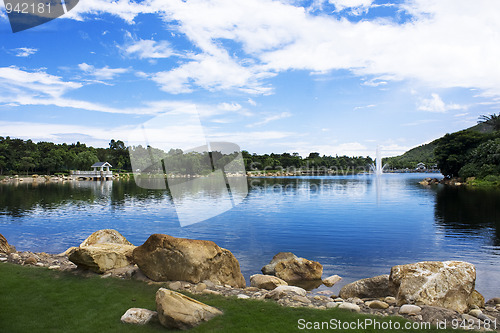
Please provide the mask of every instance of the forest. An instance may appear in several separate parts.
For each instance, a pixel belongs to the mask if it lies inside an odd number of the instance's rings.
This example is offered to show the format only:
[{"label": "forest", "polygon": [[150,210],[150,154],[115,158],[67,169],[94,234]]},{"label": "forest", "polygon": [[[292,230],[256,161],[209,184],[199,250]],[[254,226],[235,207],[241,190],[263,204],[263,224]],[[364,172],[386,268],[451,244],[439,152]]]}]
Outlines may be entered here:
[{"label": "forest", "polygon": [[[222,154],[216,151],[211,153],[191,152],[184,152],[179,149],[171,149],[168,153],[156,148],[139,146],[127,147],[122,140],[111,140],[108,148],[95,148],[79,142],[70,144],[65,143],[59,144],[48,142],[35,142],[28,140],[0,136],[0,175],[27,174],[50,174],[67,173],[72,170],[90,170],[91,165],[99,161],[107,161],[113,166],[112,170],[120,172],[133,172],[129,153],[136,157],[134,167],[146,172],[164,167],[171,172],[175,172],[191,174],[206,174],[212,167],[219,168],[228,164],[235,157],[237,153]],[[266,154],[261,155],[243,150],[242,155],[246,171],[271,170],[291,170],[295,169],[316,170],[335,169],[340,171],[367,170],[374,161],[369,157],[328,156],[313,152],[306,157],[302,157],[298,153]],[[153,156],[153,160],[164,160],[164,166],[154,165],[147,165],[147,159]]]}]

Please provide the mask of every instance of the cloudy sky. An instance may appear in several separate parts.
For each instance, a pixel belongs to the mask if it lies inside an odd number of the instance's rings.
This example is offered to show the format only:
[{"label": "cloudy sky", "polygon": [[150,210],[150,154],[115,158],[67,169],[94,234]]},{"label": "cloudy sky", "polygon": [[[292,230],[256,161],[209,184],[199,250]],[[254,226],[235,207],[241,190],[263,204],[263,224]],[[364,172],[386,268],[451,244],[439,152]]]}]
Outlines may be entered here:
[{"label": "cloudy sky", "polygon": [[384,156],[395,155],[448,133],[475,125],[479,115],[499,112],[500,103],[500,0],[401,0],[397,1],[361,0],[171,0],[129,1],[82,0],[74,9],[62,17],[35,28],[13,34],[4,8],[0,11],[0,136],[68,143],[79,141],[95,146],[106,146],[111,138],[125,140],[132,129],[160,114],[196,107],[206,135],[213,141],[230,141],[251,152],[264,153],[298,152],[303,155],[313,151],[329,155],[374,155],[377,145],[381,146]]}]

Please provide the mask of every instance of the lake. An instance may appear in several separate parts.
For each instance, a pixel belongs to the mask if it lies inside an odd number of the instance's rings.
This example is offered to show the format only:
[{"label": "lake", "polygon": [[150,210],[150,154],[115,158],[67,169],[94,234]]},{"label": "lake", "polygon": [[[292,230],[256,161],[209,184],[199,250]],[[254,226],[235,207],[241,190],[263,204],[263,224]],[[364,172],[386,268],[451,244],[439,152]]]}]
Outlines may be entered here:
[{"label": "lake", "polygon": [[473,263],[477,270],[476,288],[487,298],[500,297],[500,190],[453,188],[441,186],[425,187],[417,183],[425,177],[435,177],[437,174],[384,174],[379,177],[370,175],[258,178],[249,178],[249,193],[242,203],[231,210],[205,221],[184,227],[180,226],[171,198],[166,191],[141,189],[132,181],[43,183],[36,185],[30,183],[0,184],[0,232],[20,251],[58,253],[77,245],[96,230],[108,228],[116,229],[135,245],[141,245],[152,233],[163,233],[178,237],[212,240],[220,246],[231,250],[239,261],[248,284],[250,275],[257,273],[277,252],[290,251],[299,256],[320,262],[324,268],[324,278],[337,273],[344,279],[331,290],[337,293],[341,286],[358,279],[389,273],[391,266],[427,260],[461,260]]}]

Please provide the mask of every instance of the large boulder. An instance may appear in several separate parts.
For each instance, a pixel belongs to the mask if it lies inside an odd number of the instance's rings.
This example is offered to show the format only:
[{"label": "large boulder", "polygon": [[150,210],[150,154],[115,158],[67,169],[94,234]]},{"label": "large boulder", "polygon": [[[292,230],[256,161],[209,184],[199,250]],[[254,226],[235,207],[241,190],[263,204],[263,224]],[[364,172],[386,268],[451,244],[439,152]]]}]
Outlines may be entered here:
[{"label": "large boulder", "polygon": [[393,295],[389,287],[389,275],[382,275],[369,278],[367,278],[355,281],[342,287],[339,293],[339,296],[344,299],[352,298],[356,297],[361,298],[379,298]]},{"label": "large boulder", "polygon": [[8,254],[12,252],[14,252],[11,245],[9,245],[6,238],[1,234],[0,235],[0,252]]},{"label": "large boulder", "polygon": [[133,252],[134,261],[139,267],[143,273],[151,279],[157,281],[187,281],[193,283],[197,283],[207,280],[217,284],[227,284],[234,287],[245,287],[245,280],[241,272],[239,262],[229,250],[219,247],[212,241],[184,239],[161,234],[153,234],[148,238],[144,244],[136,248]]},{"label": "large boulder", "polygon": [[264,274],[273,275],[288,282],[295,281],[320,280],[323,272],[323,267],[319,262],[313,261],[303,258],[299,258],[290,252],[281,252],[273,257],[272,261],[261,270]]},{"label": "large boulder", "polygon": [[250,284],[252,287],[256,287],[262,289],[272,290],[279,286],[283,285],[287,285],[289,284],[285,281],[279,278],[274,276],[258,274],[255,274],[250,277]]},{"label": "large boulder", "polygon": [[172,329],[189,329],[194,327],[205,321],[207,321],[218,315],[223,314],[220,310],[200,302],[184,295],[168,289],[160,288],[156,294],[156,302],[158,318],[161,324],[166,327]]},{"label": "large boulder", "polygon": [[71,249],[68,254],[68,259],[81,268],[87,269],[99,273],[103,273],[109,270],[125,267],[133,264],[132,253],[135,247],[122,236],[118,231],[109,229],[96,231],[91,235],[78,247]]},{"label": "large boulder", "polygon": [[392,267],[389,280],[391,289],[395,294],[398,305],[409,304],[420,304],[441,307],[457,311],[463,313],[469,309],[469,299],[474,290],[475,285],[476,273],[475,267],[471,263],[456,261],[434,262],[428,261],[404,265],[400,265]]}]

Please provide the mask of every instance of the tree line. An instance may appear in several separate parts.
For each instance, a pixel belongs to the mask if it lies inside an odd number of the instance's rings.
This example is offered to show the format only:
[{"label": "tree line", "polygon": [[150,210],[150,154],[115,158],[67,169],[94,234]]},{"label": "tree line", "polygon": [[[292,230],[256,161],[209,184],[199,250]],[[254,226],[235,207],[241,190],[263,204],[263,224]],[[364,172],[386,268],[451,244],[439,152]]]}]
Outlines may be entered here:
[{"label": "tree line", "polygon": [[[133,171],[129,150],[134,157],[135,167],[139,166],[141,172],[158,171],[165,167],[170,172],[177,172],[185,174],[205,174],[211,171],[212,167],[221,168],[228,165],[237,156],[236,152],[225,154],[218,152],[184,152],[179,149],[172,149],[168,153],[156,148],[139,146],[127,147],[122,140],[111,140],[108,148],[95,148],[79,142],[70,144],[65,143],[59,144],[44,141],[35,143],[31,140],[26,140],[0,136],[0,175],[24,173],[28,174],[39,173],[44,174],[67,173],[71,170],[89,170],[91,165],[99,161],[107,161],[113,166],[112,170],[127,172]],[[267,154],[260,155],[243,150],[242,154],[244,166],[247,171],[258,170],[289,170],[298,169],[319,170],[323,169],[352,170],[366,170],[374,161],[369,157],[328,156],[313,152],[304,158],[297,153]],[[164,161],[164,165],[149,165],[151,159]]]}]

